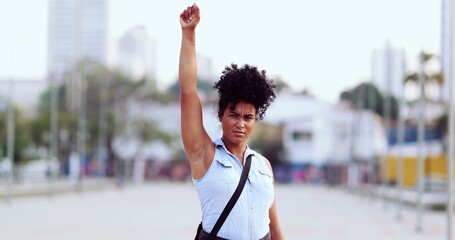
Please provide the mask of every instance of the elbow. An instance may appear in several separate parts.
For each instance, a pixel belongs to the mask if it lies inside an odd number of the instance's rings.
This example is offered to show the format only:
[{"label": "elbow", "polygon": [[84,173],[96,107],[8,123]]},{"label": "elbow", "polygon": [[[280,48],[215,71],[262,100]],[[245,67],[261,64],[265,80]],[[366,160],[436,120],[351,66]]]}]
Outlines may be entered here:
[{"label": "elbow", "polygon": [[180,95],[181,99],[190,99],[198,96],[197,88],[187,88],[181,87],[180,90]]},{"label": "elbow", "polygon": [[197,93],[197,83],[193,81],[185,80],[187,79],[180,79],[179,81],[180,89],[180,93],[183,95],[192,94]]}]

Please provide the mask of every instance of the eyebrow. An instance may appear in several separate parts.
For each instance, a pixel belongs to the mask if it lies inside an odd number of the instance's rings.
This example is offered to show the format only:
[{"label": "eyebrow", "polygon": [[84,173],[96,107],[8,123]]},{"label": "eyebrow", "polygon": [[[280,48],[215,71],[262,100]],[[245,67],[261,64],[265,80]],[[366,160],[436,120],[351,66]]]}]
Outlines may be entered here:
[{"label": "eyebrow", "polygon": [[[230,111],[233,115],[234,114],[239,116],[242,115],[232,110]],[[242,116],[246,117],[252,117],[255,115],[251,114],[246,114]]]}]

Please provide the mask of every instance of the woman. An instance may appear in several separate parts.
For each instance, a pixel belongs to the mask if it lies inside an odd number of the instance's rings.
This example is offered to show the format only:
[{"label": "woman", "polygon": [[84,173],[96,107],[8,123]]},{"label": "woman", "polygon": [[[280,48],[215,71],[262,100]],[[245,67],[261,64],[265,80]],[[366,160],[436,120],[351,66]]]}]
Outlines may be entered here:
[{"label": "woman", "polygon": [[210,233],[220,214],[237,186],[243,167],[246,158],[251,155],[251,167],[245,187],[237,202],[217,235],[218,239],[252,240],[265,239],[281,240],[283,236],[277,215],[277,210],[274,198],[273,179],[272,169],[268,160],[248,147],[246,142],[252,132],[256,119],[262,119],[267,108],[275,98],[273,81],[267,79],[264,71],[259,72],[256,67],[246,65],[240,68],[233,64],[225,69],[220,79],[215,85],[219,93],[218,116],[222,126],[223,138],[212,141],[203,126],[202,111],[201,103],[197,91],[197,72],[195,48],[195,29],[200,20],[200,10],[195,4],[182,12],[180,16],[180,22],[182,30],[182,38],[179,67],[179,78],[181,90],[181,124],[183,144],[191,167],[191,174],[201,202],[202,210],[202,224],[203,228],[202,239]]}]

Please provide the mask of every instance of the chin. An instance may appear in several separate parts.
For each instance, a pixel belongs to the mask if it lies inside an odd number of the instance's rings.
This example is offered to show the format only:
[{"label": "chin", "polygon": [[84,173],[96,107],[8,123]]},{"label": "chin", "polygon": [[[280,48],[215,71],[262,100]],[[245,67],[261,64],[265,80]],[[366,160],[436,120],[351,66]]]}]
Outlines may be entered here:
[{"label": "chin", "polygon": [[232,142],[238,144],[240,144],[246,142],[247,138],[243,137],[233,137]]},{"label": "chin", "polygon": [[229,137],[228,140],[232,143],[236,144],[240,144],[246,141],[247,140],[241,137],[231,136],[233,137]]}]

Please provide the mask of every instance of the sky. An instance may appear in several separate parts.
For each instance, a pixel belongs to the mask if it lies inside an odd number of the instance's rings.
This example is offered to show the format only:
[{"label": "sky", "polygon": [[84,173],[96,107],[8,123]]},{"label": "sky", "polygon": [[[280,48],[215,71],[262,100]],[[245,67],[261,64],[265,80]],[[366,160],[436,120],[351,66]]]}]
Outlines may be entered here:
[{"label": "sky", "polygon": [[[212,59],[214,74],[219,75],[226,65],[231,63],[256,65],[260,69],[265,69],[271,78],[280,78],[286,82],[296,91],[308,90],[317,97],[328,102],[336,102],[341,92],[371,78],[371,59],[373,50],[383,48],[388,38],[394,48],[405,49],[407,70],[416,70],[417,55],[422,49],[439,55],[441,38],[441,0],[284,0],[280,1],[262,0],[202,0],[196,2],[201,10],[201,21],[197,28],[197,52]],[[0,78],[31,78],[44,79],[47,67],[48,0],[0,0],[3,4],[0,10]],[[144,25],[149,35],[157,42],[157,80],[160,87],[165,87],[171,84],[177,79],[181,32],[178,18],[181,11],[195,1],[177,0],[110,0],[109,13],[109,38],[111,49],[116,40],[129,28],[139,25]]]}]

